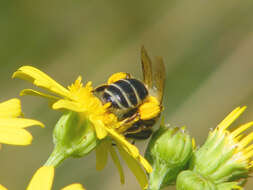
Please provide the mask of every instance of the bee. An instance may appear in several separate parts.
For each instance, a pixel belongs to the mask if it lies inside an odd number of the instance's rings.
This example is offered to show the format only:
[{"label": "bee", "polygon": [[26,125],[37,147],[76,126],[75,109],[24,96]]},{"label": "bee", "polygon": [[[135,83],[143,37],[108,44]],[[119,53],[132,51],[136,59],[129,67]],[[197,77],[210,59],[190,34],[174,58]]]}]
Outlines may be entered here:
[{"label": "bee", "polygon": [[115,114],[121,123],[123,127],[122,133],[123,133],[125,137],[133,139],[142,140],[146,139],[150,137],[152,133],[152,127],[156,122],[159,117],[162,110],[163,109],[161,104],[163,97],[165,81],[165,66],[163,62],[162,58],[157,57],[153,65],[144,47],[141,47],[141,62],[143,74],[143,81],[133,78],[130,74],[122,72],[116,73],[111,76],[108,80],[107,84],[102,85],[94,89],[94,93],[101,101],[104,104],[110,102],[111,104],[109,108],[109,111]]}]

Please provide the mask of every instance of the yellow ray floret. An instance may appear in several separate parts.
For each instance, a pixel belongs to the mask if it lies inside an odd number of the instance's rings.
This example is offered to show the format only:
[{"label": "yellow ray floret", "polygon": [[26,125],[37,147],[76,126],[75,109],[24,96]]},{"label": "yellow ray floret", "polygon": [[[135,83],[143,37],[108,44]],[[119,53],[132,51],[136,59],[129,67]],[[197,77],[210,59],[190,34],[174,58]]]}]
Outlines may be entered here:
[{"label": "yellow ray floret", "polygon": [[0,190],[7,190],[7,188],[6,188],[0,184]]},{"label": "yellow ray floret", "polygon": [[17,77],[22,79],[27,80],[31,82],[35,85],[39,87],[41,87],[45,89],[61,96],[68,97],[69,95],[69,93],[67,89],[62,86],[54,80],[44,73],[37,69],[31,66],[24,66],[22,67],[21,67],[14,73],[12,77],[14,78]]},{"label": "yellow ray floret", "polygon": [[[27,190],[51,190],[53,182],[54,176],[54,167],[50,166],[44,166],[40,168],[39,168],[34,175],[31,180],[27,188]],[[61,190],[85,190],[82,186],[81,184],[72,184],[68,186],[67,186]]]},{"label": "yellow ray floret", "polygon": [[253,144],[252,146],[253,138],[253,132],[247,135],[243,134],[242,133],[246,131],[248,129],[253,126],[253,121],[242,125],[238,127],[233,131],[231,132],[227,130],[230,125],[245,111],[246,107],[247,106],[241,107],[243,108],[238,107],[231,112],[218,126],[215,130],[214,132],[217,131],[221,133],[219,134],[223,134],[223,138],[226,138],[227,148],[229,149],[233,148],[234,149],[234,153],[233,160],[236,162],[246,163],[248,166],[248,168],[252,167],[251,161],[253,157]]},{"label": "yellow ray floret", "polygon": [[85,190],[85,188],[80,184],[79,184],[75,183],[77,184],[72,184],[67,186],[61,189],[64,190]]},{"label": "yellow ray floret", "polygon": [[8,100],[4,102],[0,103],[0,118],[10,118],[15,117],[13,118],[20,116],[21,114],[21,107],[20,100],[16,98],[14,98],[9,100]]},{"label": "yellow ray floret", "polygon": [[116,166],[118,170],[120,177],[120,181],[123,185],[125,183],[125,179],[123,169],[121,165],[120,160],[115,150],[112,145],[111,143],[109,147],[110,154],[114,163]]},{"label": "yellow ray floret", "polygon": [[218,126],[216,129],[220,128],[218,129],[222,130],[226,130],[230,125],[232,123],[245,111],[246,107],[247,106],[245,106],[241,108],[239,107],[238,107],[231,112]]},{"label": "yellow ray floret", "polygon": [[253,126],[253,122],[248,122],[250,123],[247,123],[241,126],[236,128],[236,130],[234,130],[231,134],[234,138],[241,134],[242,132],[246,130],[252,126]]},{"label": "yellow ray floret", "polygon": [[43,127],[44,125],[40,122],[35,120],[23,118],[19,118],[17,117],[21,115],[21,107],[20,100],[15,98],[4,102],[0,103],[0,143],[8,144],[13,145],[28,145],[30,144],[32,140],[32,136],[25,128],[35,125],[37,125]]}]

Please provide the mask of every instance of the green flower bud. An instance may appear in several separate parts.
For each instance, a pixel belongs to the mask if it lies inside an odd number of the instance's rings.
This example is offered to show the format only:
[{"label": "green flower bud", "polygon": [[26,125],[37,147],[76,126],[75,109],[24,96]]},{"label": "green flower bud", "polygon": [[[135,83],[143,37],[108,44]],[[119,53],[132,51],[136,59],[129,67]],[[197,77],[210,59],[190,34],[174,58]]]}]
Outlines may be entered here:
[{"label": "green flower bud", "polygon": [[98,142],[95,132],[92,125],[88,119],[80,117],[76,112],[69,111],[64,114],[59,120],[56,125],[54,129],[53,138],[55,146],[54,150],[47,161],[45,165],[51,165],[56,166],[68,157],[80,157],[85,155],[95,148]]},{"label": "green flower bud", "polygon": [[214,182],[210,179],[196,172],[189,170],[185,170],[180,173],[177,178],[176,185],[177,190],[225,190],[242,189],[240,188],[242,187],[238,186],[238,182],[229,182],[217,184],[213,183]]},{"label": "green flower bud", "polygon": [[177,178],[176,185],[176,189],[179,190],[218,190],[215,184],[211,181],[203,176],[202,176],[199,174],[189,170],[187,170],[180,173]]},{"label": "green flower bud", "polygon": [[229,133],[225,133],[215,130],[209,134],[209,136],[204,145],[198,150],[194,153],[190,163],[190,167],[192,170],[197,172],[212,179],[216,183],[220,183],[225,182],[243,177],[247,177],[246,175],[248,171],[247,168],[247,164],[244,162],[237,161],[236,157],[234,157],[237,146],[233,146],[233,141],[229,137]]},{"label": "green flower bud", "polygon": [[178,173],[184,169],[185,169],[188,162],[192,154],[192,142],[190,136],[181,128],[170,128],[160,127],[160,129],[154,133],[149,143],[145,156],[152,166],[153,170],[149,177],[149,189],[151,190],[159,189],[168,185],[175,183]]},{"label": "green flower bud", "polygon": [[210,132],[208,137],[205,143],[194,153],[190,163],[190,168],[204,176],[208,177],[210,179],[216,184],[234,181],[237,180],[241,181],[248,177],[252,163],[253,150],[250,144],[253,140],[253,132],[247,135],[246,131],[243,135],[242,132],[253,126],[253,122],[250,122],[236,128],[232,131],[228,130],[228,128],[233,121],[247,108],[245,107],[238,107],[227,116],[214,130]]}]

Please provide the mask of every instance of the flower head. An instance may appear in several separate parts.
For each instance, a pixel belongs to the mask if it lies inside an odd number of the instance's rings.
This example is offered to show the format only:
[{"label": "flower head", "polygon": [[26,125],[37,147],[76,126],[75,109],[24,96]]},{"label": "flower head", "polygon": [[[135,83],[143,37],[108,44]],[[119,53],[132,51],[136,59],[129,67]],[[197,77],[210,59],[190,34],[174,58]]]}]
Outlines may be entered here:
[{"label": "flower head", "polygon": [[253,140],[253,133],[247,134],[243,132],[247,129],[253,126],[253,122],[247,123],[238,127],[232,131],[227,129],[230,125],[235,120],[242,114],[246,107],[239,107],[234,110],[212,131],[210,133],[204,145],[197,150],[194,154],[193,158],[191,162],[191,167],[193,171],[198,173],[212,180],[215,184],[221,183],[239,180],[243,178],[247,178],[251,168],[253,167],[252,163],[253,153],[253,145],[251,144]]},{"label": "flower head", "polygon": [[40,122],[35,120],[23,118],[18,117],[22,114],[21,109],[21,104],[19,99],[14,98],[0,103],[0,143],[8,144],[13,145],[28,145],[30,144],[32,140],[32,135],[24,128],[36,125],[43,127],[44,125]]},{"label": "flower head", "polygon": [[108,109],[110,103],[103,104],[97,97],[93,95],[93,88],[91,82],[89,82],[85,85],[82,84],[80,75],[74,83],[67,88],[62,86],[40,70],[30,66],[23,66],[16,71],[12,76],[30,81],[35,85],[48,91],[49,93],[40,92],[30,89],[26,89],[21,92],[21,95],[32,95],[44,97],[48,99],[52,102],[52,109],[62,109],[77,113],[78,115],[78,119],[72,121],[78,123],[85,121],[91,124],[96,133],[97,138],[101,141],[100,145],[97,148],[97,168],[102,169],[106,162],[106,156],[108,151],[110,152],[115,163],[121,174],[121,180],[123,183],[123,176],[122,169],[119,163],[119,160],[112,144],[112,140],[117,146],[119,152],[136,176],[143,188],[146,186],[147,182],[144,171],[142,169],[143,166],[147,172],[151,172],[152,169],[148,162],[140,155],[138,150],[135,146],[128,142],[122,134],[122,130],[126,129],[113,113],[109,112]]}]

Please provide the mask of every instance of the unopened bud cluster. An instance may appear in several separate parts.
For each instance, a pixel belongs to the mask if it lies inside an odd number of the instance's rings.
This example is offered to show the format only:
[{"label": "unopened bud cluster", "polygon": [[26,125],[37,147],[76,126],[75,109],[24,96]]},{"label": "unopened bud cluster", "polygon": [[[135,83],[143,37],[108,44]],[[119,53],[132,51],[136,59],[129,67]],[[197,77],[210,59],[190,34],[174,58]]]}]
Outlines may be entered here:
[{"label": "unopened bud cluster", "polygon": [[247,123],[237,128],[232,132],[227,129],[232,122],[244,111],[246,107],[237,108],[228,115],[214,130],[210,132],[206,141],[201,147],[195,149],[195,143],[184,128],[167,128],[163,126],[155,132],[150,141],[145,156],[151,164],[153,168],[153,172],[149,175],[149,190],[157,190],[170,185],[176,185],[177,190],[227,190],[242,189],[242,187],[245,183],[252,167],[253,145],[251,144],[253,140],[253,133],[242,136],[242,132],[253,126],[253,122]]},{"label": "unopened bud cluster", "polygon": [[155,132],[152,138],[149,143],[146,153],[146,157],[153,167],[153,171],[150,175],[149,184],[149,189],[151,190],[159,189],[168,185],[174,184],[179,173],[187,167],[187,164],[192,154],[192,142],[190,137],[186,131],[182,128],[170,128],[162,127],[157,131]]}]

